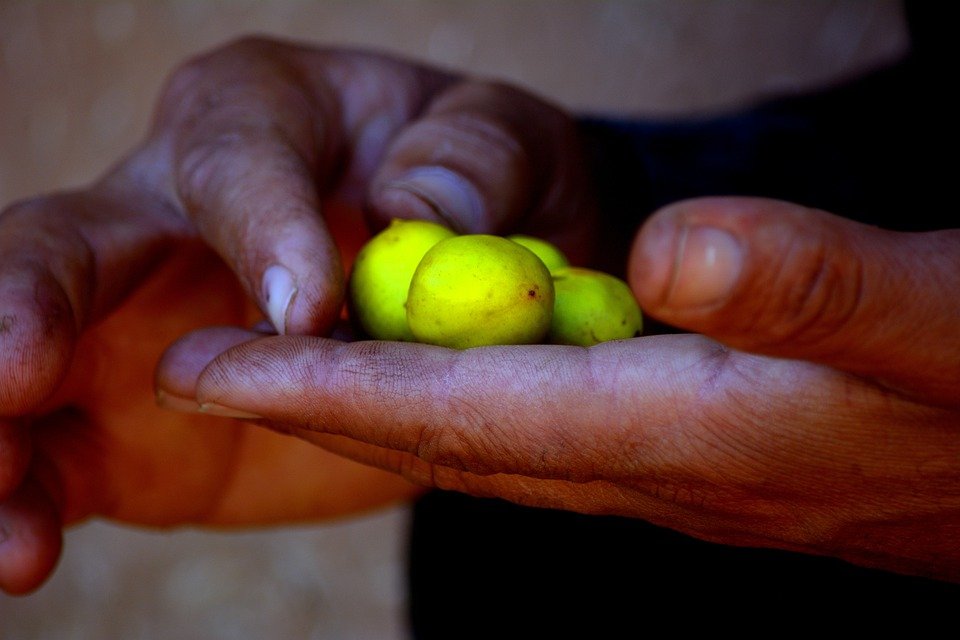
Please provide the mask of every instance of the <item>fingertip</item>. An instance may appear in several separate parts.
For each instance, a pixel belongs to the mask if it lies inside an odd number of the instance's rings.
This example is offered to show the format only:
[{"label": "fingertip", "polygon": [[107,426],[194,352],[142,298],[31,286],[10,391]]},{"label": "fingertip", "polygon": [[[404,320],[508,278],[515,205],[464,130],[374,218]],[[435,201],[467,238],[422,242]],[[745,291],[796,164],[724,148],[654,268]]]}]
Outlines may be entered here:
[{"label": "fingertip", "polygon": [[645,227],[638,237],[631,258],[630,269],[634,291],[641,303],[646,305],[648,310],[681,312],[708,309],[726,301],[737,286],[744,268],[746,258],[743,243],[734,233],[723,227],[682,221],[677,223],[667,217]]},{"label": "fingertip", "polygon": [[631,287],[641,306],[648,312],[655,311],[664,301],[669,290],[675,261],[674,255],[680,232],[679,227],[663,214],[656,214],[645,222],[636,236],[628,259],[628,277]]},{"label": "fingertip", "polygon": [[183,336],[168,348],[161,357],[155,373],[155,382],[158,404],[166,408],[183,410],[184,406],[183,401],[190,403],[190,410],[197,410],[199,406],[195,400],[197,381],[204,369],[218,356],[229,349],[242,343],[262,336],[262,334],[234,327],[218,327],[198,330]]},{"label": "fingertip", "polygon": [[9,272],[0,277],[0,416],[18,416],[33,410],[53,393],[66,374],[78,330],[70,301],[63,289],[50,274],[29,269]]},{"label": "fingertip", "polygon": [[271,255],[274,259],[256,260],[260,264],[259,287],[254,293],[261,311],[278,334],[309,335],[326,335],[334,326],[340,317],[345,293],[345,276],[337,249],[326,235],[304,233],[295,243],[284,240],[277,242],[267,239],[268,245],[257,252],[261,255]]},{"label": "fingertip", "polygon": [[37,589],[53,572],[62,550],[62,534],[59,516],[51,500],[35,485],[27,484],[0,506],[0,589],[12,595],[23,595]]},{"label": "fingertip", "polygon": [[[274,321],[271,317],[271,321],[278,334],[324,336],[329,334],[336,325],[340,317],[345,293],[345,280],[342,270],[338,262],[336,272],[323,274],[327,277],[317,278],[314,282],[309,278],[297,278],[294,293],[290,296],[286,311],[277,310],[278,319]],[[283,323],[282,332],[274,323]],[[269,307],[265,311],[271,313]],[[283,319],[279,317],[282,313]]]}]

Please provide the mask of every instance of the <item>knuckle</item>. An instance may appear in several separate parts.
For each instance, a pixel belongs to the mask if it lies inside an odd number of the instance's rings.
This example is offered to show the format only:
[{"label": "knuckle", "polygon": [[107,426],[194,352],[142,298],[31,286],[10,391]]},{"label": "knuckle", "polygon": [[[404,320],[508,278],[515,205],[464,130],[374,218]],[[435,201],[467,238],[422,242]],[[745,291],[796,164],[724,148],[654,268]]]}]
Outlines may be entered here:
[{"label": "knuckle", "polygon": [[187,209],[193,211],[202,207],[205,202],[211,200],[212,192],[220,187],[224,175],[226,175],[237,150],[243,146],[243,132],[231,131],[208,137],[202,141],[192,145],[181,154],[176,163],[175,176],[177,192]]},{"label": "knuckle", "polygon": [[462,468],[470,463],[469,452],[464,446],[463,440],[456,435],[450,425],[443,423],[432,422],[419,426],[412,453],[420,460],[425,462]]},{"label": "knuckle", "polygon": [[[245,204],[254,200],[265,181],[272,179],[278,184],[285,184],[299,174],[301,161],[299,156],[282,141],[272,137],[272,132],[262,130],[257,127],[238,124],[228,129],[210,133],[194,141],[182,150],[175,159],[174,180],[177,194],[184,208],[190,213],[233,211],[243,212]],[[202,220],[194,220],[202,227]]]},{"label": "knuckle", "polygon": [[426,140],[439,141],[432,153],[435,162],[460,166],[472,173],[480,173],[495,168],[505,172],[528,171],[528,157],[523,147],[511,130],[487,114],[476,112],[457,112],[430,116],[413,128],[416,134]]},{"label": "knuckle", "polygon": [[461,176],[479,191],[481,206],[492,220],[502,220],[517,212],[527,211],[538,194],[528,187],[534,182],[534,170],[530,155],[515,135],[501,124],[478,112],[458,112],[427,116],[404,131],[390,152],[392,157],[402,159],[401,164],[420,164],[444,167]]},{"label": "knuckle", "polygon": [[218,104],[217,93],[212,87],[217,75],[212,53],[207,55],[190,59],[177,66],[167,79],[159,99],[157,110],[157,121],[159,125],[172,126],[195,119]]},{"label": "knuckle", "polygon": [[482,408],[462,399],[452,398],[446,403],[442,421],[432,421],[420,427],[413,452],[417,458],[434,466],[439,466],[483,475],[497,472],[505,460],[503,451],[497,446],[499,427],[485,418]]},{"label": "knuckle", "polygon": [[576,146],[577,135],[573,121],[563,112],[531,95],[502,83],[468,80],[449,87],[435,99],[423,117],[401,135],[392,152],[396,157],[416,156],[418,161],[448,167],[463,176],[479,190],[487,215],[500,225],[505,225],[516,216],[541,208],[572,185],[566,176],[579,174],[566,164]]},{"label": "knuckle", "polygon": [[760,360],[737,355],[717,344],[697,361],[696,368],[703,374],[689,401],[677,410],[670,422],[676,427],[666,430],[654,440],[644,443],[641,473],[632,475],[643,480],[642,486],[657,500],[701,510],[723,511],[726,505],[748,496],[755,488],[758,481],[771,482],[780,475],[773,460],[766,456],[768,429],[765,425],[770,407],[756,404],[756,388],[764,384],[764,371],[752,365]]},{"label": "knuckle", "polygon": [[260,36],[245,36],[218,48],[186,60],[174,68],[166,80],[158,105],[157,118],[158,124],[172,126],[200,122],[211,113],[236,103],[238,98],[261,93],[264,86],[271,87],[283,82],[288,82],[295,76],[286,60],[286,44]]},{"label": "knuckle", "polygon": [[[0,256],[22,257],[21,262],[42,262],[45,271],[53,280],[52,285],[59,291],[83,290],[89,284],[87,280],[95,272],[97,259],[94,250],[83,233],[73,224],[73,218],[102,203],[93,194],[77,192],[35,198],[14,203],[0,213]],[[86,306],[82,300],[71,300],[75,307],[82,311]],[[7,247],[15,247],[17,251],[7,251]]]},{"label": "knuckle", "polygon": [[477,80],[469,80],[455,86],[433,107],[432,112],[441,114],[454,112],[476,117],[480,121],[485,123],[490,131],[495,131],[508,144],[518,147],[529,146],[533,148],[554,148],[564,145],[577,136],[575,122],[566,112],[534,95],[504,82]]},{"label": "knuckle", "polygon": [[[846,437],[843,427],[827,432],[810,431],[806,414],[812,403],[820,403],[819,411],[827,414],[836,412],[836,402],[816,380],[820,374],[817,367],[796,364],[790,361],[772,362],[765,357],[732,353],[716,363],[716,369],[697,394],[700,400],[692,405],[681,421],[691,427],[680,430],[680,436],[664,454],[662,468],[671,468],[671,473],[658,479],[663,496],[720,512],[731,510],[746,515],[761,516],[779,502],[800,499],[805,495],[818,495],[827,500],[835,488],[818,480],[827,477],[837,480],[845,474],[836,468],[824,477],[824,472],[848,445],[843,443]],[[778,394],[772,390],[785,388],[796,389],[795,395]],[[771,416],[781,416],[780,420],[771,420]]]},{"label": "knuckle", "polygon": [[856,254],[839,248],[843,245],[820,238],[813,241],[801,238],[791,243],[784,255],[779,277],[787,278],[782,287],[774,288],[782,293],[773,299],[768,312],[776,316],[777,321],[769,324],[774,329],[770,333],[770,341],[777,344],[789,344],[797,347],[817,343],[848,326],[855,317],[862,303],[864,282],[863,266]]}]

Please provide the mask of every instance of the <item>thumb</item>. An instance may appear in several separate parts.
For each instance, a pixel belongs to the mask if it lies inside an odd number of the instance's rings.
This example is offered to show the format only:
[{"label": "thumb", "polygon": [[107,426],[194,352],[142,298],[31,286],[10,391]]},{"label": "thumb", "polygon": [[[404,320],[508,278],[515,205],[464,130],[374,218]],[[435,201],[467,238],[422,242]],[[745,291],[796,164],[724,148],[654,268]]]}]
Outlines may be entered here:
[{"label": "thumb", "polygon": [[651,315],[671,325],[705,334],[738,349],[764,354],[813,361],[877,380],[922,399],[953,404],[960,401],[960,342],[957,332],[960,308],[960,230],[919,233],[892,232],[792,204],[770,200],[742,198],[711,198],[681,202],[659,211],[644,225],[635,241],[630,260],[630,281],[642,307]]}]

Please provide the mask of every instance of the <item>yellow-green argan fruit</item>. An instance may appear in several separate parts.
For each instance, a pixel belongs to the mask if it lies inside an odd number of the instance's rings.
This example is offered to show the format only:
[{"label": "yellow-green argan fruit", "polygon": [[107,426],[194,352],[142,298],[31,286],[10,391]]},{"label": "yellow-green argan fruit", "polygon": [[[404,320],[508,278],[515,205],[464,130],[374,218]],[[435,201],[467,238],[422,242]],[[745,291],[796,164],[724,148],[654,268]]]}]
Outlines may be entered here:
[{"label": "yellow-green argan fruit", "polygon": [[642,313],[628,284],[613,275],[589,269],[574,267],[567,267],[553,272],[553,278],[556,298],[553,317],[548,337],[549,343],[588,346],[611,340],[631,338],[642,332]]},{"label": "yellow-green argan fruit", "polygon": [[549,329],[554,305],[554,292],[550,273],[541,260],[530,250],[503,237],[480,234],[458,236],[440,241],[425,254],[414,274],[410,286],[407,307],[407,317],[411,331],[418,341],[459,349],[485,345],[537,343],[543,339]]},{"label": "yellow-green argan fruit", "polygon": [[367,241],[357,254],[351,270],[349,285],[350,316],[364,333],[375,339],[407,341],[416,340],[408,327],[406,310],[407,294],[414,271],[425,253],[438,242],[456,235],[453,231],[441,225],[429,221],[394,219],[385,229]]},{"label": "yellow-green argan fruit", "polygon": [[519,234],[506,236],[508,239],[518,243],[534,252],[544,263],[551,272],[570,265],[569,261],[564,253],[557,247],[553,244],[543,239],[531,236]]}]

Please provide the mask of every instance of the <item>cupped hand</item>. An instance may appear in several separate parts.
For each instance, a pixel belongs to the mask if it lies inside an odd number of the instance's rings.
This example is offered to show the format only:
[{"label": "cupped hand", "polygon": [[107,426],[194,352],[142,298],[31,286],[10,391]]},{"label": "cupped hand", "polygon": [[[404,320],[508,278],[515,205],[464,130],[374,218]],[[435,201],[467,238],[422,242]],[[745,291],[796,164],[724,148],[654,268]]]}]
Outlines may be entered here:
[{"label": "cupped hand", "polygon": [[161,387],[190,387],[208,409],[246,418],[393,471],[421,484],[534,505],[638,517],[717,542],[782,548],[843,558],[859,564],[960,581],[960,344],[955,331],[960,314],[960,231],[908,234],[884,231],[783,202],[747,199],[710,199],[680,203],[658,213],[645,224],[635,243],[630,265],[631,284],[646,311],[666,322],[702,334],[659,335],[583,348],[540,345],[478,348],[460,352],[424,345],[377,342],[344,343],[320,338],[279,336],[249,340],[213,358],[194,379],[174,370],[184,351],[179,344],[168,352],[158,378]]},{"label": "cupped hand", "polygon": [[[209,325],[247,325],[266,317],[278,333],[328,335],[340,317],[344,293],[343,243],[356,246],[366,233],[395,217],[430,217],[463,232],[536,229],[577,255],[589,250],[593,223],[585,171],[571,119],[557,109],[508,86],[474,80],[369,52],[322,50],[251,37],[196,58],[175,71],[161,94],[153,126],[145,141],[89,188],[14,204],[0,214],[0,588],[16,593],[32,589],[50,572],[60,550],[60,526],[94,514],[147,525],[265,523],[325,517],[372,506],[418,491],[401,478],[323,452],[307,443],[243,425],[225,425],[214,417],[164,412],[155,406],[152,371],[165,346],[190,330]],[[174,367],[182,379],[194,379],[213,355],[252,336],[237,329],[224,329],[211,341],[192,341]],[[162,405],[196,407],[193,387],[160,390]]]}]

